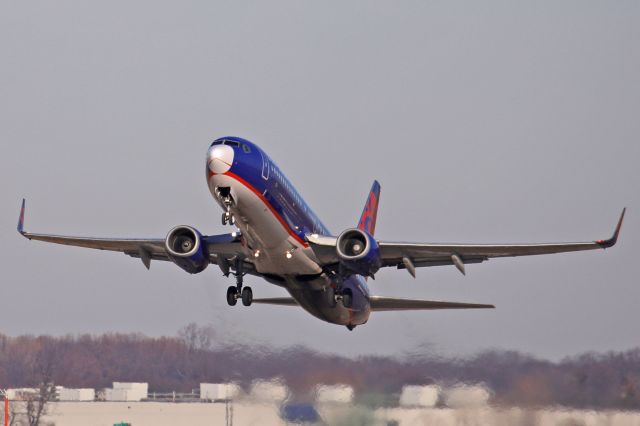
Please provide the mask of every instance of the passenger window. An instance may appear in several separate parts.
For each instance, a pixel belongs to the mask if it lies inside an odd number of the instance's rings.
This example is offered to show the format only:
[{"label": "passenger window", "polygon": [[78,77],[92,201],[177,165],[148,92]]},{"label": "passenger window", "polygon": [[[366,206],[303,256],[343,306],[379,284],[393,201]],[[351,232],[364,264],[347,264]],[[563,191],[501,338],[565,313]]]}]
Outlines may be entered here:
[{"label": "passenger window", "polygon": [[251,151],[250,147],[246,144],[242,144],[242,148],[245,153],[250,153]]}]

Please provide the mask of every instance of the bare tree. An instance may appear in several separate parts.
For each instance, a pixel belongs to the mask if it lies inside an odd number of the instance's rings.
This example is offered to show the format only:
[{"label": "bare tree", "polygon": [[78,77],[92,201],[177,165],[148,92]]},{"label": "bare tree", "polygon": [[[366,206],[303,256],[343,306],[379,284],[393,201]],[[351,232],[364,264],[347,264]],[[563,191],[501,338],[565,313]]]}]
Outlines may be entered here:
[{"label": "bare tree", "polygon": [[178,332],[178,336],[185,344],[191,352],[199,350],[207,351],[212,349],[215,336],[215,330],[211,325],[199,326],[193,322],[181,328]]},{"label": "bare tree", "polygon": [[39,386],[38,392],[33,394],[26,399],[25,410],[25,414],[29,426],[39,426],[41,423],[42,417],[48,413],[48,403],[54,399],[56,390],[54,385],[50,383],[44,383]]},{"label": "bare tree", "polygon": [[[41,385],[36,392],[22,392],[17,400],[11,401],[9,405],[9,426],[38,426],[42,424],[42,419],[48,412],[48,404],[55,396],[55,387],[52,385]],[[0,411],[3,419],[4,417],[4,412]],[[52,425],[52,423],[47,423],[47,425]]]},{"label": "bare tree", "polygon": [[29,393],[24,396],[24,417],[26,418],[28,426],[40,426],[42,419],[48,412],[49,403],[55,399],[56,390],[53,382],[54,376],[60,357],[60,350],[54,339],[49,337],[40,337],[37,342],[38,346],[37,350],[33,357],[29,363],[29,368],[32,382],[39,383],[37,392]]},{"label": "bare tree", "polygon": [[9,426],[19,426],[18,418],[19,416],[18,410],[15,403],[14,404],[10,404],[9,415]]},{"label": "bare tree", "polygon": [[[10,401],[9,406],[9,421],[8,426],[20,426],[20,422],[19,420],[21,412],[20,411],[21,403],[17,401]],[[4,420],[4,411],[2,417]],[[3,406],[4,408],[4,403]]]}]

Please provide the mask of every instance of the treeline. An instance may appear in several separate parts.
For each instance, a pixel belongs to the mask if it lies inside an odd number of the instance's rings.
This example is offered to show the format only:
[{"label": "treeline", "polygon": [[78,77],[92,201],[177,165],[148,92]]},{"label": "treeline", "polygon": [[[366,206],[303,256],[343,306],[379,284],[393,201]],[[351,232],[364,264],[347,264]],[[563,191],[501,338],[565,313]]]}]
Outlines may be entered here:
[{"label": "treeline", "polygon": [[[67,387],[108,388],[113,381],[140,381],[149,383],[150,390],[159,392],[178,391],[187,392],[198,388],[200,382],[237,382],[244,386],[257,379],[282,378],[297,397],[303,398],[318,384],[350,384],[360,396],[382,395],[397,395],[405,384],[428,384],[485,383],[494,393],[493,401],[499,404],[528,406],[559,405],[582,408],[640,409],[640,348],[624,352],[603,354],[589,353],[554,363],[515,352],[488,351],[466,359],[447,359],[426,354],[402,358],[362,356],[355,359],[315,352],[303,347],[274,350],[264,346],[217,345],[213,328],[191,324],[180,331],[179,336],[154,338],[138,334],[115,334],[68,336],[64,337],[38,336],[0,337],[0,388],[15,387],[33,387],[46,381]],[[381,404],[392,403],[392,398],[368,398]]]}]

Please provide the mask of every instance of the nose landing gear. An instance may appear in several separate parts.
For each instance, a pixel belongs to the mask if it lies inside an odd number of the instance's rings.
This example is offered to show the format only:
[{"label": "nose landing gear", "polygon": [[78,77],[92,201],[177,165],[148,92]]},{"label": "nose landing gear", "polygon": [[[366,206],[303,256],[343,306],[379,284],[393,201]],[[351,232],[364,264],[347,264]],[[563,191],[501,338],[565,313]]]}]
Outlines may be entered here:
[{"label": "nose landing gear", "polygon": [[235,225],[235,219],[233,215],[230,210],[231,206],[235,203],[231,195],[231,189],[228,187],[217,187],[216,191],[222,202],[224,206],[226,211],[222,214],[222,218],[221,220],[223,225]]},{"label": "nose landing gear", "polygon": [[235,218],[231,212],[230,211],[226,211],[226,212],[222,214],[222,220],[221,220],[223,225],[227,225],[228,224],[233,226],[235,223]]}]

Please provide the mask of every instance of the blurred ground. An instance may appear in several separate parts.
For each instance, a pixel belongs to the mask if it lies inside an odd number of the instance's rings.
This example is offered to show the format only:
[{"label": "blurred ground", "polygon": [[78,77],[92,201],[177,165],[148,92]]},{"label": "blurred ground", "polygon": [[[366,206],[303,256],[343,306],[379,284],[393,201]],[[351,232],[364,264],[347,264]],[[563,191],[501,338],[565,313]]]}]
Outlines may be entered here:
[{"label": "blurred ground", "polygon": [[[518,408],[500,409],[487,407],[464,409],[368,409],[363,407],[334,405],[319,407],[318,411],[323,419],[323,424],[336,425],[383,425],[396,424],[400,426],[435,424],[444,426],[464,425],[468,426],[477,425],[540,425],[631,426],[640,425],[640,412],[573,410],[550,409],[528,410]],[[134,426],[152,425],[157,426],[184,424],[194,426],[234,424],[239,425],[283,425],[288,423],[280,419],[278,406],[274,405],[250,403],[234,403],[233,408],[232,423],[227,423],[226,407],[224,403],[157,403],[97,402],[83,403],[70,402],[55,404],[45,420],[54,422],[58,426],[84,426],[88,425],[109,426],[119,422],[127,422]]]}]

